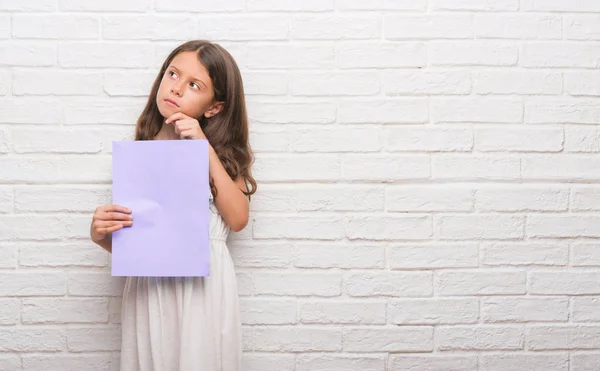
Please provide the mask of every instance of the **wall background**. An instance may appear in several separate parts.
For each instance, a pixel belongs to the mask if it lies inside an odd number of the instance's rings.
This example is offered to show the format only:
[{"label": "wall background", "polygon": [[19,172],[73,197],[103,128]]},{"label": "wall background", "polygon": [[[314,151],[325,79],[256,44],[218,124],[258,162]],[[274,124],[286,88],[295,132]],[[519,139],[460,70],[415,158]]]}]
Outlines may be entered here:
[{"label": "wall background", "polygon": [[600,19],[598,0],[311,0],[305,1],[245,0],[219,1],[177,0],[0,0],[0,370],[39,370],[118,371],[121,280],[110,278],[109,256],[87,240],[92,210],[110,199],[111,140],[129,139],[155,73],[170,49],[190,38],[207,38],[221,43],[236,57],[245,79],[259,192],[252,201],[252,221],[244,231],[231,237],[231,249],[238,271],[244,321],[246,371],[372,370],[528,370],[579,371],[600,370]]}]

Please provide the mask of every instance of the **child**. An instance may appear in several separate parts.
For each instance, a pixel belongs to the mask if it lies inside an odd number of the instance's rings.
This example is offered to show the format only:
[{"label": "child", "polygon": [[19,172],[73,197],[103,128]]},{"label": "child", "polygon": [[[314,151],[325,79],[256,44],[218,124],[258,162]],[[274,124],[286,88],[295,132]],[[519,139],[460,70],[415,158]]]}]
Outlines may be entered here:
[{"label": "child", "polygon": [[[187,42],[178,47],[167,57],[152,87],[147,104],[138,120],[135,135],[138,140],[209,139],[210,215],[210,276],[193,278],[151,277],[128,277],[124,289],[122,307],[122,336],[121,371],[241,371],[241,325],[235,271],[225,240],[230,230],[239,231],[246,226],[249,215],[249,198],[256,190],[256,183],[251,174],[250,168],[253,158],[248,139],[248,123],[241,75],[235,61],[228,52],[218,45],[201,40]],[[112,252],[111,233],[132,225],[131,210],[119,205],[100,206],[94,213],[91,229],[91,239],[107,251]],[[164,192],[178,192],[175,188]]]}]

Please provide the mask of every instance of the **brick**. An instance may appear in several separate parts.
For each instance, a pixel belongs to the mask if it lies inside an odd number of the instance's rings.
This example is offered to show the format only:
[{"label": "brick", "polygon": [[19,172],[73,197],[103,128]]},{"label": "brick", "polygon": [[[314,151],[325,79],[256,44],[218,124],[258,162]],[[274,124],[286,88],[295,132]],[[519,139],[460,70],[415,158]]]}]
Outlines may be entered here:
[{"label": "brick", "polygon": [[521,9],[524,11],[533,11],[566,12],[589,12],[600,11],[600,4],[593,0],[582,0],[575,2],[567,0],[547,0],[543,1],[531,0],[521,0]]},{"label": "brick", "polygon": [[569,320],[569,299],[565,297],[557,298],[531,297],[491,297],[482,299],[481,315],[484,322],[508,322],[512,323],[529,322],[565,322]]},{"label": "brick", "polygon": [[155,72],[127,70],[126,71],[120,70],[122,71],[112,71],[103,73],[103,91],[110,96],[118,97],[119,96],[146,97],[150,91],[153,83],[157,76]]},{"label": "brick", "polygon": [[598,322],[600,319],[600,297],[594,296],[590,297],[576,297],[572,298],[572,312],[573,310],[572,319],[573,322]]},{"label": "brick", "polygon": [[120,327],[114,326],[105,326],[101,327],[79,328],[71,328],[67,329],[67,338],[68,348],[70,352],[108,351],[115,351],[120,350],[121,340],[121,331]]},{"label": "brick", "polygon": [[568,189],[517,185],[519,186],[501,186],[483,187],[477,190],[476,197],[476,206],[479,211],[509,211],[513,212],[534,211],[567,211],[569,195]]},{"label": "brick", "polygon": [[108,320],[108,299],[66,299],[62,298],[52,299],[41,298],[39,299],[24,299],[23,302],[21,318],[23,324],[35,324],[92,323],[106,323]]},{"label": "brick", "polygon": [[493,271],[485,270],[464,270],[444,271],[437,273],[434,279],[435,292],[439,295],[446,296],[487,295],[510,295],[525,294],[526,290],[526,272],[518,270],[502,270],[498,269]]},{"label": "brick", "polygon": [[538,242],[528,241],[526,242],[483,243],[481,246],[481,264],[489,266],[498,266],[502,265],[525,266],[533,265],[546,266],[562,266],[568,264],[568,253],[569,249],[568,244],[557,242]]},{"label": "brick", "polygon": [[396,185],[390,186],[386,189],[386,210],[394,212],[416,212],[439,211],[469,211],[473,210],[474,198],[475,193],[474,189],[463,187],[449,187],[445,185],[421,185],[417,186]]},{"label": "brick", "polygon": [[143,12],[149,10],[150,4],[142,0],[136,0],[124,2],[116,0],[110,0],[99,2],[92,0],[59,0],[61,11],[102,12]]},{"label": "brick", "polygon": [[438,14],[434,15],[384,15],[384,24],[383,31],[386,39],[468,39],[473,38],[473,19],[471,15],[455,14]]},{"label": "brick", "polygon": [[36,11],[43,12],[52,11],[57,9],[57,4],[56,0],[33,0],[25,2],[18,0],[3,0],[0,4],[0,10],[5,11]]},{"label": "brick", "polygon": [[364,96],[374,95],[379,92],[379,80],[378,75],[374,72],[351,72],[353,73],[343,72],[326,73],[318,72],[303,72],[293,74],[291,78],[291,91],[294,96]]},{"label": "brick", "polygon": [[[37,125],[46,124],[58,124],[61,120],[61,113],[60,106],[56,100],[47,98],[10,98],[0,100],[0,124],[33,124]],[[35,110],[30,108],[35,106]]]},{"label": "brick", "polygon": [[76,355],[66,354],[38,355],[29,355],[27,354],[23,356],[23,364],[24,370],[35,371],[61,370],[68,371],[111,371],[111,354],[88,354]]},{"label": "brick", "polygon": [[102,24],[102,35],[104,40],[152,40],[156,41],[167,40],[176,40],[181,41],[194,38],[197,22],[194,18],[185,16],[165,16],[161,15],[157,16],[121,15],[111,15],[103,17]]},{"label": "brick", "polygon": [[272,268],[284,268],[292,266],[295,256],[295,247],[292,241],[279,241],[268,244],[263,241],[257,241],[254,243],[247,241],[243,241],[239,243],[234,242],[228,245],[232,257],[235,262],[236,267]]},{"label": "brick", "polygon": [[[339,123],[348,124],[361,124],[372,123],[395,124],[411,124],[424,123],[429,120],[429,102],[423,98],[404,98],[380,99],[376,100],[366,98],[362,100],[344,100],[339,102],[338,113],[337,119]],[[357,110],[356,107],[367,106],[371,108],[367,110]]]},{"label": "brick", "polygon": [[5,370],[12,370],[17,371],[22,370],[22,366],[21,357],[17,354],[10,354],[8,355],[1,355],[0,358],[0,369]]},{"label": "brick", "polygon": [[245,352],[242,356],[242,369],[250,371],[300,371],[295,368],[295,355],[289,354],[261,353],[253,353]]},{"label": "brick", "polygon": [[64,123],[70,125],[76,124],[81,125],[107,125],[111,124],[118,125],[129,125],[133,133],[133,126],[144,106],[145,102],[138,100],[123,98],[95,99],[87,98],[71,99],[64,107],[65,117]]},{"label": "brick", "polygon": [[98,153],[103,149],[101,132],[96,130],[48,129],[39,129],[35,130],[27,129],[16,129],[11,133],[13,141],[13,149],[15,153]]},{"label": "brick", "polygon": [[432,287],[432,274],[428,272],[350,272],[344,277],[345,290],[348,295],[354,297],[386,296],[395,297],[418,297],[431,296],[433,292]]},{"label": "brick", "polygon": [[600,352],[571,352],[571,356],[570,363],[571,371],[597,371],[600,364]]},{"label": "brick", "polygon": [[357,369],[363,371],[385,371],[386,356],[382,355],[367,355],[345,354],[298,354],[296,357],[296,371],[332,370],[352,370]]},{"label": "brick", "polygon": [[425,326],[405,326],[401,327],[368,327],[358,328],[344,327],[343,348],[345,352],[429,352],[433,350],[433,327]]},{"label": "brick", "polygon": [[470,93],[472,84],[471,77],[468,71],[455,71],[439,69],[429,69],[425,70],[408,71],[398,70],[386,70],[382,71],[381,82],[383,90],[387,95],[400,95],[404,96],[409,95],[427,96],[434,95],[465,95]]},{"label": "brick", "polygon": [[125,279],[121,277],[111,277],[109,272],[101,273],[69,272],[67,282],[69,296],[84,296],[88,297],[99,296],[121,296],[123,292],[123,288]]},{"label": "brick", "polygon": [[17,263],[18,249],[17,245],[4,243],[0,245],[0,268],[14,269],[17,268]]},{"label": "brick", "polygon": [[0,69],[0,96],[5,96],[9,94],[12,90],[12,81],[13,79],[11,70],[7,69]]},{"label": "brick", "polygon": [[438,123],[518,123],[522,122],[523,110],[523,104],[521,100],[516,100],[512,98],[496,97],[479,97],[473,98],[469,97],[462,98],[456,97],[450,98],[446,97],[432,98],[431,105],[432,121]]},{"label": "brick", "polygon": [[428,8],[425,0],[374,0],[367,3],[361,0],[338,0],[336,3],[336,8],[340,10],[366,10],[370,11],[377,10],[404,11],[424,11]]},{"label": "brick", "polygon": [[320,11],[333,10],[334,6],[334,0],[309,0],[301,2],[297,2],[293,0],[247,0],[247,9],[253,11],[272,11],[295,12],[301,12],[305,11],[316,12]]},{"label": "brick", "polygon": [[[26,267],[38,267],[42,266],[53,267],[81,266],[96,267],[106,267],[109,255],[100,247],[89,241],[70,241],[50,242],[28,243],[20,243],[19,256],[19,265]],[[91,217],[88,222],[91,223]]]},{"label": "brick", "polygon": [[511,95],[515,94],[522,95],[561,95],[563,87],[563,78],[561,74],[552,72],[528,71],[522,71],[518,70],[506,71],[480,70],[482,71],[472,71],[473,91],[478,94],[496,94]]},{"label": "brick", "polygon": [[435,353],[431,355],[397,354],[390,354],[388,371],[416,371],[420,370],[437,371],[477,371],[477,355],[440,355]]},{"label": "brick", "polygon": [[504,180],[519,179],[520,175],[520,159],[506,155],[444,155],[433,156],[432,161],[432,166],[433,178],[438,179],[469,181],[476,180]]},{"label": "brick", "polygon": [[359,269],[372,268],[384,268],[385,262],[385,250],[383,246],[364,246],[362,243],[358,245],[345,244],[341,245],[334,245],[320,243],[316,244],[297,245],[293,264],[295,267],[304,268],[340,268],[344,269],[353,268]]},{"label": "brick", "polygon": [[327,301],[323,300],[318,301],[312,300],[303,300],[299,302],[298,311],[300,323],[311,324],[386,324],[386,303],[383,301],[335,301],[331,300]]},{"label": "brick", "polygon": [[61,67],[66,68],[149,68],[154,58],[154,50],[149,44],[137,43],[121,43],[111,42],[103,43],[81,42],[73,42],[59,45],[58,56],[58,60]]},{"label": "brick", "polygon": [[43,69],[29,70],[16,69],[13,73],[13,93],[15,96],[30,95],[41,95],[64,96],[74,95],[83,96],[98,96],[103,94],[102,83],[102,76],[100,73],[90,72],[60,71]]},{"label": "brick", "polygon": [[479,371],[518,371],[520,370],[543,371],[549,370],[564,371],[569,371],[569,355],[566,353],[550,353],[540,352],[541,354],[529,352],[518,354],[481,354],[479,361]]},{"label": "brick", "polygon": [[428,52],[428,60],[431,66],[516,66],[518,62],[519,50],[517,44],[511,42],[501,41],[493,41],[489,40],[483,41],[478,40],[474,41],[434,41],[430,42]]},{"label": "brick", "polygon": [[[71,215],[65,216],[58,216],[27,214],[15,214],[13,215],[0,216],[0,241],[5,240],[25,240],[40,241],[48,239],[76,238],[89,236],[89,217],[75,216]],[[37,229],[32,229],[30,225],[36,225]],[[86,224],[85,231],[81,226]]]},{"label": "brick", "polygon": [[310,272],[288,273],[280,273],[272,270],[271,272],[248,272],[240,273],[240,282],[239,289],[240,295],[265,295],[288,296],[311,296],[330,297],[339,296],[341,292],[342,277],[340,273],[314,273]]},{"label": "brick", "polygon": [[567,71],[563,74],[564,78],[564,91],[570,95],[575,96],[600,96],[600,73],[596,71]]},{"label": "brick", "polygon": [[553,271],[549,272],[539,271],[529,271],[529,293],[536,295],[596,295],[600,294],[600,272],[589,271],[589,272],[573,270],[575,271]]},{"label": "brick", "polygon": [[319,135],[315,137],[315,133],[314,128],[303,128],[295,130],[291,128],[288,132],[289,143],[288,150],[301,153],[312,152],[377,152],[381,150],[381,136],[379,127],[359,126],[345,126],[344,128],[332,127],[326,127],[319,130]]},{"label": "brick", "polygon": [[11,19],[9,15],[0,15],[0,39],[6,39],[10,38],[11,34]]},{"label": "brick", "polygon": [[413,127],[396,127],[386,128],[384,135],[385,140],[384,147],[387,151],[413,152],[464,152],[471,151],[473,147],[473,134],[471,130],[467,128],[445,127]]},{"label": "brick", "polygon": [[525,101],[525,110],[524,117],[525,123],[538,124],[542,124],[546,123],[551,124],[563,123],[568,124],[597,124],[600,119],[600,108],[597,101],[586,98],[578,98],[566,97],[562,98],[552,97],[541,97],[539,98],[532,98]]},{"label": "brick", "polygon": [[566,152],[593,153],[600,152],[600,126],[578,125],[570,125],[565,128],[565,134],[564,147]]},{"label": "brick", "polygon": [[571,246],[571,265],[576,266],[600,266],[600,249],[598,244],[590,243],[576,243]]},{"label": "brick", "polygon": [[277,211],[281,212],[290,211],[294,212],[303,211],[384,211],[384,189],[379,186],[373,186],[353,185],[343,186],[339,184],[321,184],[317,186],[309,185],[289,185],[277,184],[276,186],[262,185],[261,191],[252,198],[251,209],[258,211]]},{"label": "brick", "polygon": [[14,189],[5,187],[0,187],[0,213],[9,213],[13,211],[14,207]]},{"label": "brick", "polygon": [[343,220],[339,217],[296,217],[292,218],[270,217],[255,217],[252,231],[255,239],[313,239],[332,240],[341,239],[344,233]]},{"label": "brick", "polygon": [[[348,41],[341,42],[336,50],[336,66],[342,69],[369,68],[407,68],[424,67],[426,64],[426,53],[425,44],[416,42],[407,42],[385,41],[380,42],[368,41]],[[377,110],[367,110],[371,113],[375,113]]]},{"label": "brick", "polygon": [[532,128],[525,128],[505,127],[488,127],[475,129],[475,142],[477,150],[483,152],[556,152],[562,151],[564,140],[563,129],[559,127],[552,127],[544,128],[540,127]]},{"label": "brick", "polygon": [[248,101],[248,112],[249,120],[253,123],[277,124],[290,123],[315,124],[324,124],[333,123],[336,118],[336,106],[332,103],[275,103],[259,101]]},{"label": "brick", "polygon": [[562,39],[561,21],[561,17],[556,15],[505,14],[499,15],[493,14],[476,14],[474,18],[474,33],[476,38],[522,39],[523,40],[539,40]]},{"label": "brick", "polygon": [[352,240],[356,239],[373,240],[424,240],[432,237],[432,226],[431,217],[426,215],[418,216],[392,216],[364,216],[348,217],[345,222],[346,237]]},{"label": "brick", "polygon": [[440,216],[434,220],[434,228],[437,236],[442,239],[455,240],[478,239],[496,239],[500,240],[517,239],[524,238],[525,217],[517,215],[496,215],[492,214],[488,215],[482,214],[475,215],[450,215]]},{"label": "brick", "polygon": [[502,0],[498,1],[490,0],[433,0],[430,4],[430,10],[460,10],[467,11],[465,10],[478,11],[514,11],[519,9],[519,0]]},{"label": "brick", "polygon": [[[531,42],[523,45],[521,57],[521,65],[525,67],[538,68],[598,68],[599,64],[597,56],[600,51],[600,45],[575,43],[576,42]],[[577,55],[577,59],[572,57]]]},{"label": "brick", "polygon": [[484,351],[493,350],[522,350],[524,347],[524,332],[525,328],[520,326],[502,326],[488,325],[468,326],[464,325],[462,326],[438,326],[435,333],[436,339],[437,349],[441,351],[476,350]]},{"label": "brick", "polygon": [[42,67],[53,66],[56,64],[57,54],[57,50],[56,45],[38,42],[27,41],[25,42],[10,42],[0,41],[0,67],[8,66],[29,67]]},{"label": "brick", "polygon": [[422,269],[479,267],[479,249],[477,245],[472,243],[466,243],[464,244],[450,245],[438,244],[432,245],[414,246],[410,245],[406,246],[393,246],[389,248],[388,257],[389,265],[391,269]]},{"label": "brick", "polygon": [[109,302],[109,323],[118,324],[122,323],[121,322],[121,314],[122,302],[122,298],[117,297],[115,298],[111,298]]},{"label": "brick", "polygon": [[455,299],[453,298],[429,298],[427,299],[412,299],[394,300],[389,302],[387,314],[388,322],[397,325],[429,325],[452,324],[466,324],[478,322],[479,310],[479,304],[476,298]]},{"label": "brick", "polygon": [[220,15],[200,16],[198,19],[198,32],[205,38],[218,41],[222,40],[243,41],[262,40],[260,41],[275,40],[284,40],[289,38],[290,30],[289,26],[290,22],[289,18],[281,15],[266,15],[241,14],[237,15],[218,16]]},{"label": "brick", "polygon": [[[19,300],[12,298],[2,298],[0,301],[0,325],[15,325],[19,324],[20,320],[20,304]],[[1,366],[1,360],[0,363]]]},{"label": "brick", "polygon": [[297,327],[293,327],[255,327],[254,332],[254,341],[256,350],[272,352],[304,352],[327,351],[340,351],[342,346],[342,330],[337,328],[307,327],[309,326]]},{"label": "brick", "polygon": [[[20,15],[18,14],[13,17],[12,34],[13,38],[20,39],[55,39],[59,40],[72,39],[98,39],[100,36],[100,23],[98,18],[94,16],[68,14],[70,15],[32,15],[26,14]],[[68,78],[61,82],[68,82]]]},{"label": "brick", "polygon": [[295,299],[252,298],[242,298],[240,301],[242,323],[249,325],[278,325],[293,324],[297,323],[297,303]]},{"label": "brick", "polygon": [[403,179],[409,179],[413,180],[430,178],[430,157],[423,155],[391,155],[369,154],[367,155],[346,155],[342,157],[342,179],[347,180],[357,180],[380,181],[386,182]]},{"label": "brick", "polygon": [[527,155],[522,157],[521,162],[521,172],[523,180],[570,180],[568,181],[595,180],[600,179],[600,175],[597,170],[600,166],[600,160],[598,156],[570,155],[553,156],[541,155]]},{"label": "brick", "polygon": [[545,350],[567,350],[600,349],[600,326],[566,325],[547,325],[545,326],[538,326],[528,327],[526,335],[527,349],[532,351]]},{"label": "brick", "polygon": [[5,352],[58,352],[66,349],[66,341],[64,331],[60,329],[43,328],[39,327],[30,326],[26,327],[4,327],[0,328],[0,351]]},{"label": "brick", "polygon": [[566,15],[564,18],[565,35],[567,39],[578,40],[600,40],[600,25],[599,27],[600,17],[596,15]]},{"label": "brick", "polygon": [[309,154],[305,155],[280,155],[276,156],[256,155],[256,166],[253,167],[253,173],[258,181],[317,181],[336,180],[340,178],[341,168],[339,156],[329,155],[318,155]]},{"label": "brick", "polygon": [[561,238],[570,237],[574,238],[583,237],[597,238],[600,237],[600,231],[598,228],[600,221],[600,216],[594,216],[580,215],[576,216],[566,215],[529,215],[527,221],[527,229],[526,233],[528,237],[538,238],[542,237]]},{"label": "brick", "polygon": [[89,187],[55,186],[49,187],[31,186],[19,187],[15,189],[15,207],[17,211],[22,212],[93,212],[99,206],[110,203],[111,193],[109,187]]},{"label": "brick", "polygon": [[314,15],[300,15],[292,17],[290,34],[292,39],[305,40],[342,40],[365,39],[372,39],[380,37],[381,21],[381,17],[374,15],[337,15],[333,14],[321,15]]},{"label": "brick", "polygon": [[290,79],[287,73],[283,72],[255,71],[243,71],[242,74],[243,75],[244,89],[246,96],[253,95],[266,95],[270,96],[287,95]]},{"label": "brick", "polygon": [[269,43],[260,43],[248,49],[245,59],[247,68],[258,69],[327,69],[332,68],[334,64],[335,50],[333,44],[294,43],[292,44]]},{"label": "brick", "polygon": [[60,296],[66,294],[65,277],[63,273],[59,272],[52,273],[48,272],[35,272],[23,270],[17,272],[5,272],[0,274],[0,296]]}]

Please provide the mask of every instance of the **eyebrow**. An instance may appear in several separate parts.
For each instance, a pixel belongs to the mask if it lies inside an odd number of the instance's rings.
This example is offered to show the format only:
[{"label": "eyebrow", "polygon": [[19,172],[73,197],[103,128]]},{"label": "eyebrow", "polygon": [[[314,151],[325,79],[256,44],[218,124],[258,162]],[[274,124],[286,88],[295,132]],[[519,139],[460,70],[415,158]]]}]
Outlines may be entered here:
[{"label": "eyebrow", "polygon": [[[203,83],[201,84],[205,86],[203,87],[207,87],[207,85],[204,81],[197,77],[192,76],[192,79],[198,82]],[[171,64],[171,66],[169,66],[178,72],[180,71],[177,67]]]}]

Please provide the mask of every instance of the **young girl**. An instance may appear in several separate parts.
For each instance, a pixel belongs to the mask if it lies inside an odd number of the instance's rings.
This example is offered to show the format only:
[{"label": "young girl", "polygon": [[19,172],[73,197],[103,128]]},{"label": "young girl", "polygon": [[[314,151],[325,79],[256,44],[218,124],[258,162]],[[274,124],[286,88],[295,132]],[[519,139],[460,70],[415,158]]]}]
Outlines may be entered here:
[{"label": "young girl", "polygon": [[[193,278],[147,277],[128,277],[124,288],[122,308],[122,338],[121,371],[241,371],[241,324],[234,267],[225,242],[230,230],[239,231],[246,226],[249,215],[249,197],[256,191],[256,183],[251,174],[250,168],[253,158],[248,139],[248,123],[241,75],[235,61],[228,52],[218,45],[202,40],[188,42],[178,47],[167,57],[154,83],[146,106],[138,120],[135,135],[135,140],[207,139],[209,143],[210,213],[210,276]],[[133,223],[130,210],[121,205],[106,205],[95,210],[91,227],[91,240],[112,253],[112,233]],[[164,192],[178,192],[172,189]]]}]

